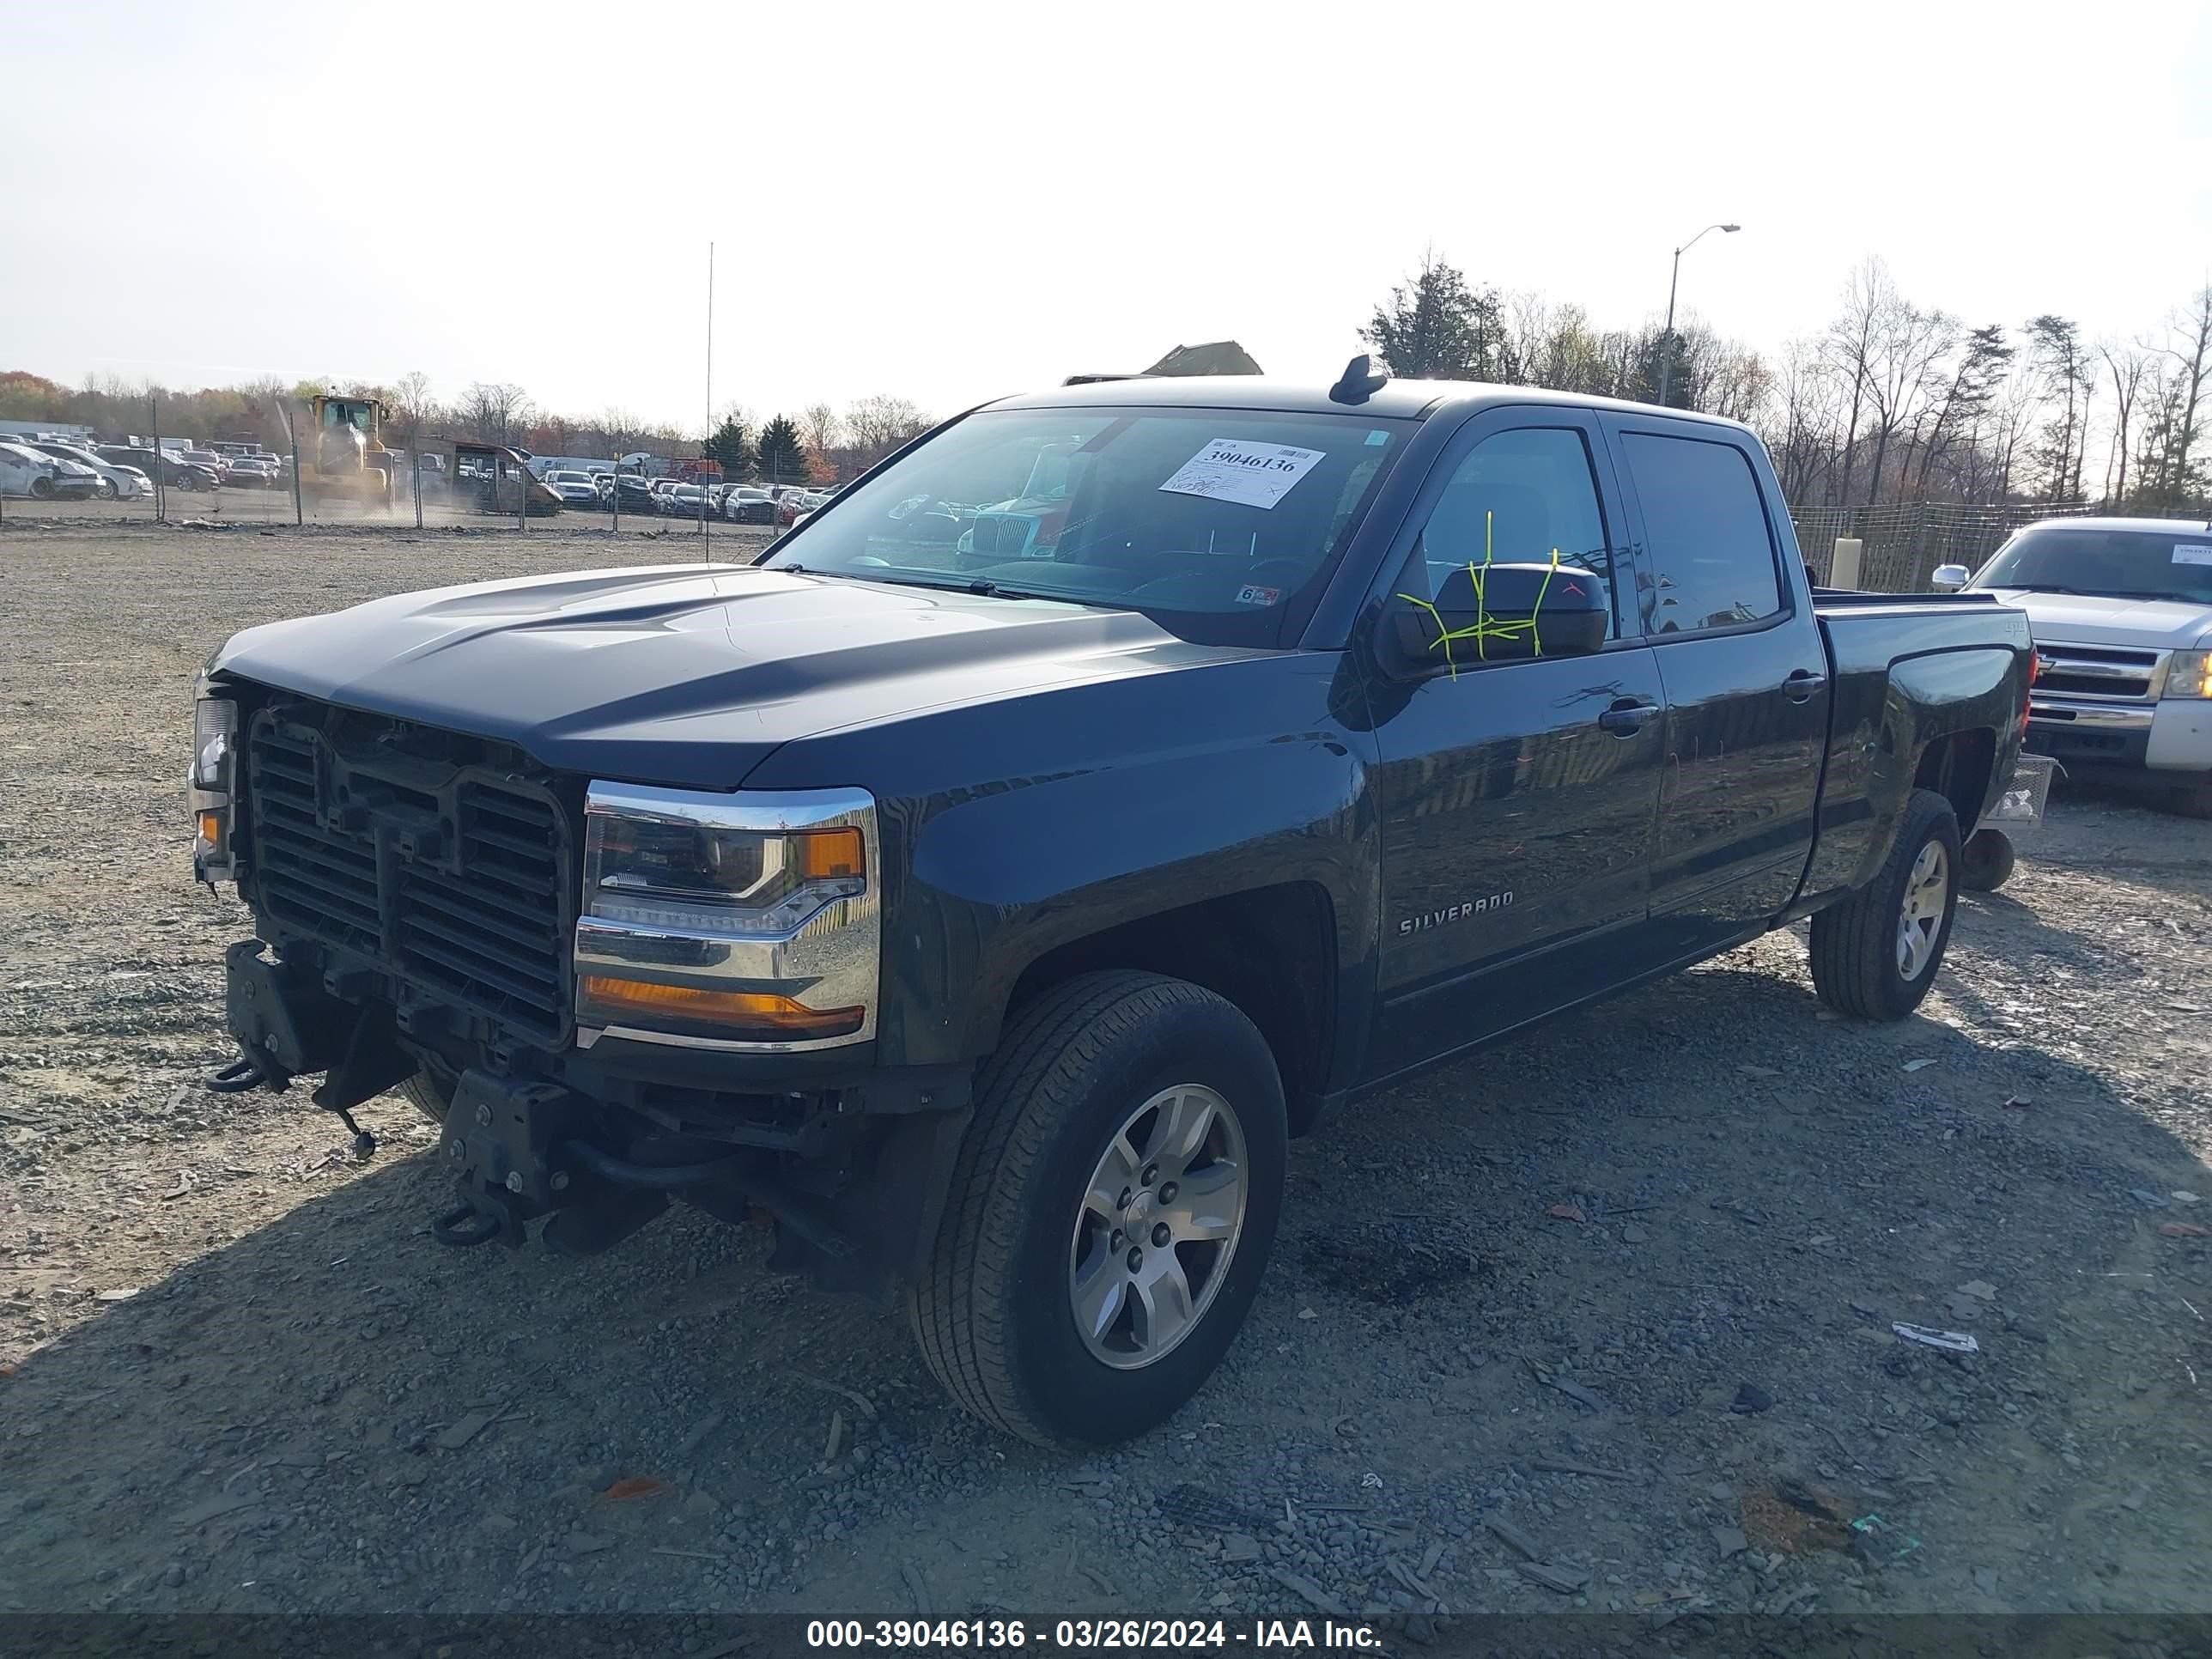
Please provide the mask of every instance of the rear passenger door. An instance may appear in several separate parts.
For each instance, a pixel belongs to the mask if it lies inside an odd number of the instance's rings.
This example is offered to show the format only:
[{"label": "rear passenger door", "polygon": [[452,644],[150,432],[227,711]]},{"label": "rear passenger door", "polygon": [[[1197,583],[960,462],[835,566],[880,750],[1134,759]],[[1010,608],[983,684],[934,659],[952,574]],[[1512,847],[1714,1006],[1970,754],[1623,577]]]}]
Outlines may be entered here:
[{"label": "rear passenger door", "polygon": [[1781,506],[1751,436],[1726,425],[1609,415],[1603,423],[1614,450],[1638,548],[1636,603],[1657,663],[1667,708],[1651,890],[1654,934],[1675,955],[1709,950],[1761,925],[1784,908],[1796,891],[1811,847],[1830,706],[1826,653],[1805,586],[1785,568]]}]

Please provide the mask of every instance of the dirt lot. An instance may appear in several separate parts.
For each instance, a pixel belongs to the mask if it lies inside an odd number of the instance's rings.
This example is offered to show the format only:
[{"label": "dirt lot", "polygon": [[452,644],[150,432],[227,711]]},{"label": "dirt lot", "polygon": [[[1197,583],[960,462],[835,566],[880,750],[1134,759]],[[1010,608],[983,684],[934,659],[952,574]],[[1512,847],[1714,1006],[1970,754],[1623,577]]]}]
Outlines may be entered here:
[{"label": "dirt lot", "polygon": [[[249,928],[239,905],[188,885],[180,792],[189,676],[226,633],[248,623],[458,580],[659,556],[603,538],[17,527],[0,533],[9,622],[0,689],[9,919],[0,936],[0,1610],[793,1609],[857,1612],[1309,1613],[1311,1597],[1393,1611],[1558,1609],[2212,1610],[2212,827],[2100,800],[2065,799],[2002,895],[1965,900],[1948,965],[1919,1018],[1880,1029],[1826,1018],[1789,933],[1373,1103],[1295,1151],[1283,1238],[1252,1320],[1214,1382],[1169,1429],[1127,1449],[1071,1461],[994,1437],[940,1401],[892,1307],[831,1298],[763,1272],[761,1239],[681,1212],[597,1262],[435,1245],[430,1127],[393,1097],[364,1111],[383,1146],[365,1165],[300,1094],[218,1098],[198,1080],[232,1056],[219,1021],[219,953]],[[1983,1352],[1961,1360],[1897,1339],[1893,1320],[1972,1333]],[[1564,1590],[1528,1577],[1504,1533],[1517,1528]]]}]

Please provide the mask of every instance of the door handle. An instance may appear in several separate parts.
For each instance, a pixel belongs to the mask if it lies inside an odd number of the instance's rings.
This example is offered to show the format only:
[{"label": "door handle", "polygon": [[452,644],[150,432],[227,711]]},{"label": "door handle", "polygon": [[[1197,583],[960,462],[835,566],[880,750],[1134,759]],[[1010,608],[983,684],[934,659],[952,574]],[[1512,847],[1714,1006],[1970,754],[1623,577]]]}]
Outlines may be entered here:
[{"label": "door handle", "polygon": [[1792,672],[1787,678],[1782,689],[1790,701],[1796,703],[1803,703],[1827,684],[1827,677],[1824,672],[1800,669]]},{"label": "door handle", "polygon": [[1645,724],[1659,712],[1656,703],[1649,700],[1624,697],[1617,700],[1598,716],[1597,723],[1601,728],[1620,737],[1632,736],[1641,731]]}]

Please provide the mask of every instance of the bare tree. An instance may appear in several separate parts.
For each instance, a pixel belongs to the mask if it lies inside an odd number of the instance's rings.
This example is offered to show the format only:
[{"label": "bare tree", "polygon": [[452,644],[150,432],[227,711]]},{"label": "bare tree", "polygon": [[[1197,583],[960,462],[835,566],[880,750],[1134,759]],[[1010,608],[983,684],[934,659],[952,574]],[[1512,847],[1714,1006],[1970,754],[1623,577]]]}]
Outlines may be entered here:
[{"label": "bare tree", "polygon": [[1829,327],[1825,344],[1832,362],[1842,372],[1850,386],[1848,410],[1842,438],[1842,469],[1838,495],[1849,505],[1860,422],[1877,341],[1897,297],[1885,264],[1877,257],[1869,257],[1852,275],[1846,284],[1842,311]]},{"label": "bare tree", "polygon": [[856,464],[855,471],[864,468],[927,430],[933,423],[911,400],[880,394],[858,401],[848,408],[843,422],[848,449]]},{"label": "bare tree", "polygon": [[411,433],[433,416],[434,405],[430,392],[430,378],[421,370],[412,370],[398,378],[392,386],[393,409]]},{"label": "bare tree", "polygon": [[1822,342],[1801,340],[1793,342],[1785,351],[1774,380],[1773,398],[1764,434],[1775,461],[1785,498],[1794,502],[1808,501],[1838,459],[1842,418],[1837,370]]},{"label": "bare tree", "polygon": [[799,425],[803,444],[811,455],[826,456],[838,443],[842,426],[833,408],[827,403],[818,402],[805,407],[799,417]]},{"label": "bare tree", "polygon": [[2146,427],[2142,484],[2147,503],[2170,512],[2178,509],[2196,495],[2203,482],[2203,464],[2194,457],[2212,407],[2212,285],[2194,295],[2188,307],[2169,318],[2165,341],[2154,348],[2160,393]]},{"label": "bare tree", "polygon": [[[1970,459],[1980,440],[1982,420],[2014,353],[1999,325],[1988,325],[1965,334],[1933,396],[1917,482],[1910,492],[1923,500],[1931,499],[1931,475],[1955,451],[1964,451]],[[1975,499],[1972,488],[1960,490],[1966,500]],[[1900,471],[1900,488],[1905,486],[1904,471]]]},{"label": "bare tree", "polygon": [[2114,428],[2108,454],[2104,494],[2106,501],[2118,506],[2126,499],[2131,447],[2131,422],[2149,364],[2148,356],[2139,348],[2117,348],[2107,343],[2098,349],[2112,386],[2115,403]]},{"label": "bare tree", "polygon": [[2080,454],[2086,433],[2087,398],[2094,389],[2093,367],[2079,337],[2079,326],[2069,319],[2047,313],[2030,319],[2025,327],[2030,343],[2032,364],[2042,406],[2052,411],[2033,456],[2043,471],[2046,496],[2054,503],[2080,499]]},{"label": "bare tree", "polygon": [[472,382],[453,412],[458,422],[484,441],[506,447],[521,437],[531,421],[532,405],[523,388],[510,383]]}]

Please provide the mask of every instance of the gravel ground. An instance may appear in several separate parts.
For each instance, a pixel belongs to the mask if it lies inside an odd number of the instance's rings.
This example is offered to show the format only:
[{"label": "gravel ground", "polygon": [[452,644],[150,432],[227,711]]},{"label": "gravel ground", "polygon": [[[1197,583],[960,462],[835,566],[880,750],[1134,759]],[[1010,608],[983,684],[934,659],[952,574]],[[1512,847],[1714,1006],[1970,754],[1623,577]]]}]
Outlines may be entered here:
[{"label": "gravel ground", "polygon": [[[220,951],[249,930],[240,906],[188,884],[180,789],[190,673],[237,626],[447,581],[657,556],[599,535],[284,533],[29,524],[13,512],[0,544],[11,618],[0,690],[11,911],[0,970],[0,1610],[797,1609],[866,1613],[1389,1612],[1419,1637],[1431,1612],[1625,1609],[1654,1620],[1714,1609],[2212,1611],[2212,1238],[2205,1079],[2212,1021],[2212,827],[2096,799],[2062,799],[2002,895],[1965,898],[1948,964],[1919,1018],[1890,1028],[1829,1018],[1811,998],[1800,937],[1787,933],[1371,1103],[1296,1150],[1279,1253],[1249,1325],[1216,1380],[1170,1427],[1127,1449],[1071,1460],[993,1437],[939,1399],[891,1306],[827,1297],[763,1271],[763,1240],[680,1211],[598,1261],[435,1246],[430,1127],[394,1097],[362,1111],[383,1146],[365,1164],[301,1095],[216,1097],[198,1079],[231,1057],[220,1019]],[[1894,1320],[1973,1333],[1982,1352],[1958,1359],[1897,1339]]]}]

